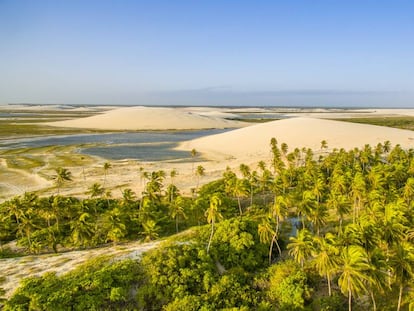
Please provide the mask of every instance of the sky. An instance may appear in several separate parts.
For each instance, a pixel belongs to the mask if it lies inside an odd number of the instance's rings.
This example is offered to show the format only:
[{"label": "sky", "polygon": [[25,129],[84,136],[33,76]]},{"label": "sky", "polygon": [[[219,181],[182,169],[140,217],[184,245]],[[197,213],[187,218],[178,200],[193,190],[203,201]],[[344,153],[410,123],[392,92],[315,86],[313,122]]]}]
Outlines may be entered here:
[{"label": "sky", "polygon": [[22,0],[0,0],[0,104],[22,103],[82,105],[165,105],[264,106],[414,107],[414,1],[350,0],[265,1],[221,0],[132,1]]}]

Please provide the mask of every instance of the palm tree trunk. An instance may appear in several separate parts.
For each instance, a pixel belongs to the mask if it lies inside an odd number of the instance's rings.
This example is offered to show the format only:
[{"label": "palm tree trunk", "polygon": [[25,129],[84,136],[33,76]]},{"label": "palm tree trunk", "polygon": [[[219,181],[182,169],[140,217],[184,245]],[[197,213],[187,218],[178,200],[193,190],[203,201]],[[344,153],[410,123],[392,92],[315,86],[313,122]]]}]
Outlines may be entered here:
[{"label": "palm tree trunk", "polygon": [[376,309],[376,301],[375,299],[373,290],[371,288],[370,293],[373,305],[373,311],[376,311],[377,307]]},{"label": "palm tree trunk", "polygon": [[399,291],[399,295],[398,302],[397,311],[400,311],[402,298],[403,288],[403,284],[401,284],[400,287]]},{"label": "palm tree trunk", "polygon": [[238,204],[240,216],[242,216],[242,212],[241,203],[240,196],[237,197],[238,201]]},{"label": "palm tree trunk", "polygon": [[331,289],[331,282],[329,273],[327,273],[328,290],[329,296],[333,295],[332,294]]},{"label": "palm tree trunk", "polygon": [[214,220],[212,221],[211,232],[207,248],[207,253],[208,255],[209,251],[211,244],[212,239],[214,231]]},{"label": "palm tree trunk", "polygon": [[178,214],[175,218],[176,222],[176,233],[178,233]]},{"label": "palm tree trunk", "polygon": [[253,186],[251,186],[250,193],[250,207],[252,207],[253,203]]},{"label": "palm tree trunk", "polygon": [[349,306],[348,310],[351,311],[352,311],[352,293],[350,287],[350,281],[348,278],[348,306]]}]

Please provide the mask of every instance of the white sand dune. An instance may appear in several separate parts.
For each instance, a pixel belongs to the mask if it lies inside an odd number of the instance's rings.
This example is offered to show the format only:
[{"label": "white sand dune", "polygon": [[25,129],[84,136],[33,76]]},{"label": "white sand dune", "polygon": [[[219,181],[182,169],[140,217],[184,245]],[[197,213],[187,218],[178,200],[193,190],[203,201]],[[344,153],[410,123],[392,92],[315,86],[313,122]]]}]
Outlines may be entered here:
[{"label": "white sand dune", "polygon": [[399,144],[404,147],[409,148],[414,148],[414,131],[404,130],[378,126],[311,118],[298,117],[260,124],[220,134],[205,137],[182,143],[179,148],[189,150],[194,148],[200,152],[206,153],[207,157],[212,157],[216,159],[225,158],[233,158],[251,160],[260,160],[269,156],[270,152],[270,141],[272,137],[276,138],[279,144],[284,142],[288,144],[290,150],[305,147],[315,150],[320,150],[321,141],[326,139],[329,149],[340,148],[351,149],[355,147],[362,147],[366,144],[374,145],[389,140],[394,145]]},{"label": "white sand dune", "polygon": [[187,111],[182,109],[174,108],[148,107],[127,107],[108,111],[99,115],[71,120],[45,123],[48,125],[63,127],[96,129],[119,130],[168,130],[173,129],[177,130],[190,129],[230,128],[243,127],[245,124],[241,122],[232,121],[224,119],[221,114],[214,115],[212,112],[210,115],[204,115],[195,111]]}]

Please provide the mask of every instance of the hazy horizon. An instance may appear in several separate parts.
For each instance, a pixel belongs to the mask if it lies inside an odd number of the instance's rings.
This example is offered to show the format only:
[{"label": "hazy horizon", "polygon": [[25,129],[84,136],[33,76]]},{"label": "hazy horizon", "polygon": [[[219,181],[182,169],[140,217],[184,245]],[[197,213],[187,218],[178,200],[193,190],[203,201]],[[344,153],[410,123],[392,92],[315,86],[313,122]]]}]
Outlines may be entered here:
[{"label": "hazy horizon", "polygon": [[214,106],[342,107],[414,108],[414,21],[412,17],[414,2],[400,0],[394,1],[354,1],[334,2],[326,0],[289,2],[283,1],[211,1],[207,2],[135,1],[20,1],[2,0],[0,4],[0,34],[2,38],[0,53],[0,104],[17,103],[83,105]]}]

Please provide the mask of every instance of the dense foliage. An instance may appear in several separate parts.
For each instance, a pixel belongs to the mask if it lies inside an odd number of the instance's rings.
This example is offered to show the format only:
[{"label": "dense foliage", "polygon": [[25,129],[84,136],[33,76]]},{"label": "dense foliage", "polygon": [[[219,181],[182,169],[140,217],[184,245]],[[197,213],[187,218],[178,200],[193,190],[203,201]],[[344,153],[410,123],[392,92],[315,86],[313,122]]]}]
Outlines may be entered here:
[{"label": "dense foliage", "polygon": [[[271,139],[272,163],[259,162],[257,170],[241,164],[238,174],[227,168],[221,179],[199,188],[198,181],[192,198],[182,197],[172,181],[164,191],[165,174],[161,171],[143,174],[146,184],[146,190],[138,201],[131,190],[125,190],[123,200],[112,200],[98,184],[91,188],[91,198],[86,200],[60,197],[39,198],[30,193],[0,205],[2,241],[16,239],[30,251],[58,250],[58,246],[84,247],[142,237],[148,240],[189,228],[187,238],[172,242],[146,254],[139,262],[129,262],[109,265],[125,276],[124,283],[114,280],[99,293],[79,293],[80,300],[92,301],[94,295],[106,303],[104,308],[98,303],[89,309],[121,309],[120,301],[131,309],[142,310],[214,310],[236,308],[243,310],[338,310],[344,309],[407,310],[414,299],[414,150],[404,150],[399,146],[391,147],[389,142],[372,147],[367,144],[363,149],[326,151],[327,143],[322,142],[319,156],[308,149],[288,151],[288,146]],[[56,305],[49,307],[43,303],[51,290],[62,296],[65,290],[79,292],[69,286],[56,290],[57,281],[63,284],[74,273],[60,277],[48,275],[27,280],[7,303],[6,309],[38,309],[55,310]],[[128,272],[122,272],[122,264],[136,265]],[[74,277],[80,285],[85,283],[80,274]],[[195,173],[199,175],[205,171],[198,168]],[[98,268],[90,273],[100,273]],[[103,264],[102,269],[111,269]]]}]

